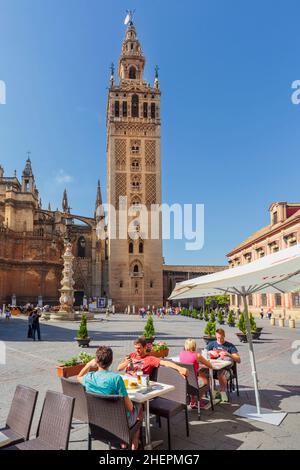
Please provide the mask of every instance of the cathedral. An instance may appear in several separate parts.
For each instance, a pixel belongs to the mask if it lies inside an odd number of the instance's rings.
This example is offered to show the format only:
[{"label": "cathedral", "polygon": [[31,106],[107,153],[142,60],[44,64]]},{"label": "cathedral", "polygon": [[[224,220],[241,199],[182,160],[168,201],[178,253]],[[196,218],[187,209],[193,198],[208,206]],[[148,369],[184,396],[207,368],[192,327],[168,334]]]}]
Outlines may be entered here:
[{"label": "cathedral", "polygon": [[[99,298],[111,299],[117,311],[124,311],[128,305],[134,306],[161,305],[165,303],[176,282],[192,277],[217,271],[224,266],[166,266],[163,261],[161,219],[160,215],[158,237],[146,236],[138,222],[134,222],[133,233],[129,234],[127,228],[136,214],[122,216],[124,202],[137,213],[142,206],[150,210],[153,204],[161,205],[160,115],[160,102],[161,94],[157,68],[152,86],[144,80],[145,57],[130,15],[118,63],[117,78],[112,64],[108,93],[107,116],[107,163],[108,205],[107,220],[104,219],[100,183],[97,190],[94,217],[87,217],[70,212],[67,192],[64,191],[61,210],[44,209],[40,200],[30,158],[26,162],[20,182],[16,175],[8,178],[4,173],[4,169],[0,166],[0,303],[10,303],[14,297],[17,304],[36,303],[41,298],[44,304],[57,305],[62,271],[62,256],[66,239],[71,242],[74,257],[75,305],[82,305],[84,299]],[[125,236],[119,236],[121,225],[126,227]],[[152,233],[151,220],[148,220],[148,235]],[[99,225],[104,229],[99,237]]]}]

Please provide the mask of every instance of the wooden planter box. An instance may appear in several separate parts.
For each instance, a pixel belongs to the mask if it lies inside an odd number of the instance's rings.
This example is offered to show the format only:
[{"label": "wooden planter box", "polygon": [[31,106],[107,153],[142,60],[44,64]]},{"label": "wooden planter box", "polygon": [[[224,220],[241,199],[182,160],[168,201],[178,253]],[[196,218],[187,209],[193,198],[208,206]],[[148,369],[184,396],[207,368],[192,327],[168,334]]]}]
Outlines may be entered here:
[{"label": "wooden planter box", "polygon": [[169,349],[163,349],[165,350],[157,351],[152,351],[149,353],[147,354],[158,358],[162,358],[168,356],[169,352]]},{"label": "wooden planter box", "polygon": [[[70,377],[77,376],[83,368],[86,365],[84,364],[77,364],[79,365],[71,366],[57,366],[57,376],[60,377],[68,378]],[[99,369],[95,368],[93,368],[89,370],[91,371],[96,371]]]}]

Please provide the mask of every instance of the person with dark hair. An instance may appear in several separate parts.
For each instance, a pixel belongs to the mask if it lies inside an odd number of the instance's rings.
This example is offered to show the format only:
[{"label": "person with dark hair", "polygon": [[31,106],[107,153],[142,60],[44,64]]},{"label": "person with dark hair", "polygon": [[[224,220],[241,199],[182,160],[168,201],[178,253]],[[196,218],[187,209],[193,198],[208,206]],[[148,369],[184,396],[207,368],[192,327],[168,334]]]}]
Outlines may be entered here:
[{"label": "person with dark hair", "polygon": [[32,338],[33,332],[32,333],[33,319],[33,311],[31,311],[28,316],[28,327],[27,338]]},{"label": "person with dark hair", "polygon": [[[86,364],[77,377],[77,380],[84,386],[86,391],[88,392],[105,395],[119,395],[124,397],[125,406],[127,410],[129,426],[131,427],[135,424],[137,420],[142,420],[142,408],[140,404],[132,402],[129,397],[123,380],[120,375],[109,370],[110,367],[113,361],[113,352],[111,348],[106,346],[100,346],[96,352],[96,357]],[[138,448],[139,436],[139,432],[138,430],[133,439],[132,450],[136,450]],[[99,369],[95,372],[90,372],[90,369],[96,367]]]},{"label": "person with dark hair", "polygon": [[187,369],[177,365],[175,362],[169,361],[152,356],[151,353],[147,354],[146,349],[147,342],[144,337],[140,337],[135,340],[134,345],[136,351],[126,356],[123,360],[118,366],[117,370],[121,371],[125,369],[129,372],[134,374],[138,371],[142,371],[146,375],[150,375],[153,370],[158,367],[163,366],[172,368],[176,370],[183,376],[189,375]]},{"label": "person with dark hair", "polygon": [[32,320],[32,337],[35,342],[36,333],[37,334],[38,340],[41,341],[41,337],[39,320],[41,315],[40,314],[37,308],[36,307],[33,311]]},{"label": "person with dark hair", "polygon": [[[217,329],[215,335],[216,337],[216,341],[211,341],[207,347],[208,351],[213,353],[214,358],[219,358],[223,360],[228,360],[232,363],[240,363],[241,359],[237,349],[233,344],[225,340],[225,332],[223,328]],[[217,375],[219,382],[220,386],[221,402],[226,403],[228,402],[228,397],[226,391],[227,386],[227,382],[230,378],[230,371],[226,368],[217,371]]]}]

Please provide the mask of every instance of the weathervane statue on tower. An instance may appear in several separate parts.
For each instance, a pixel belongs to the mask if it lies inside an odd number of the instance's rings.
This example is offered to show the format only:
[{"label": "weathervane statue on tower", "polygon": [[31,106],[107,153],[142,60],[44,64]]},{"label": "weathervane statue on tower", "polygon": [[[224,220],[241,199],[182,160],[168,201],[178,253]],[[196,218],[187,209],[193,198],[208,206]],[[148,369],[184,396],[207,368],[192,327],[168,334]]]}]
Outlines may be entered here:
[{"label": "weathervane statue on tower", "polygon": [[126,12],[127,14],[125,19],[124,22],[125,25],[132,25],[133,23],[133,18],[135,11],[136,10],[126,10]]}]

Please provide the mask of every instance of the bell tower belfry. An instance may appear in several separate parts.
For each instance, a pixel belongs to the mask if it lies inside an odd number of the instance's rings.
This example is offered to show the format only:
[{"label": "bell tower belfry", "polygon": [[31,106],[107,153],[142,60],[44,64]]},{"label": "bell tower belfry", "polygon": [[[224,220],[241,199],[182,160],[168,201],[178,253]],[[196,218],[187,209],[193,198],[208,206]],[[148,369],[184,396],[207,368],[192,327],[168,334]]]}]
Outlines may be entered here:
[{"label": "bell tower belfry", "polygon": [[[118,307],[122,309],[128,305],[143,306],[162,305],[163,299],[161,222],[156,236],[151,239],[151,222],[150,211],[152,205],[161,204],[160,120],[160,89],[157,68],[153,85],[148,84],[144,79],[145,59],[131,15],[130,15],[118,65],[118,77],[116,81],[114,68],[112,64],[108,97],[107,116],[107,154],[108,176],[108,260],[109,296]],[[147,210],[148,229],[145,233],[143,226],[131,219],[139,219],[142,208]],[[120,216],[125,203],[130,210],[130,215]],[[116,220],[115,230],[111,225],[114,219]],[[124,232],[126,223],[130,233]]]}]

